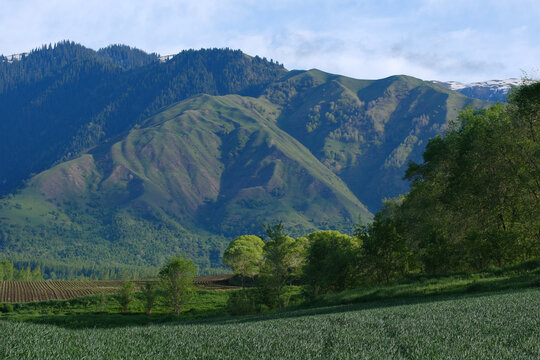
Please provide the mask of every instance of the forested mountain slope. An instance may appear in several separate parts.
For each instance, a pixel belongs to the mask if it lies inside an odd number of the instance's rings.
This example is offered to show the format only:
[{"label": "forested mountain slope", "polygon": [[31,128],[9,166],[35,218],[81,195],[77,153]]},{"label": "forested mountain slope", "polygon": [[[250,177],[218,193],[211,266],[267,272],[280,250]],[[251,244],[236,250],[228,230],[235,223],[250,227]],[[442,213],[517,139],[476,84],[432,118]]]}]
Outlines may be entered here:
[{"label": "forested mountain slope", "polygon": [[71,42],[62,42],[53,47],[47,47],[31,52],[24,60],[14,62],[0,61],[0,194],[12,191],[29,175],[46,169],[59,160],[66,160],[85,150],[119,134],[165,106],[197,94],[255,93],[258,88],[272,81],[285,72],[283,67],[256,57],[252,58],[239,51],[213,49],[196,51],[190,50],[181,52],[168,62],[160,63],[155,56],[144,54],[139,50],[112,46],[96,52]]},{"label": "forested mountain slope", "polygon": [[408,185],[402,178],[408,161],[419,161],[428,139],[443,132],[447,128],[448,121],[455,120],[459,111],[467,106],[482,107],[487,103],[469,98],[440,86],[408,76],[394,76],[379,80],[359,80],[314,70],[305,72],[290,72],[289,76],[269,86],[263,94],[273,102],[283,104],[284,108],[278,122],[281,127],[309,148],[319,160],[344,180],[354,194],[372,211],[376,211],[382,204],[382,198],[399,196],[408,190]]},{"label": "forested mountain slope", "polygon": [[[220,97],[203,95],[173,105],[130,131],[118,141],[100,145],[78,158],[60,164],[32,178],[20,193],[3,201],[0,215],[5,226],[2,232],[2,253],[20,255],[30,248],[36,256],[56,259],[65,257],[86,261],[104,258],[115,262],[139,265],[157,264],[172,252],[184,251],[208,267],[211,255],[222,252],[225,240],[221,234],[229,237],[248,232],[258,232],[260,224],[280,218],[299,234],[327,227],[350,228],[359,215],[366,221],[371,215],[338,177],[312,155],[310,151],[276,125],[278,107],[265,100],[231,95]],[[206,240],[213,233],[216,240]]]},{"label": "forested mountain slope", "polygon": [[287,71],[280,64],[227,49],[184,51],[167,62],[158,62],[158,56],[120,45],[95,51],[67,42],[32,52],[20,62],[0,62],[0,180],[4,197],[0,201],[0,253],[5,257],[24,259],[35,258],[105,264],[156,265],[172,253],[185,253],[205,269],[221,266],[220,256],[231,236],[261,232],[260,223],[283,220],[293,236],[326,227],[349,232],[358,220],[366,222],[379,207],[383,198],[396,196],[409,190],[402,177],[408,161],[419,161],[428,138],[441,133],[460,110],[469,105],[481,108],[487,104],[434,84],[406,76],[395,76],[380,80],[358,80],[317,71]]}]

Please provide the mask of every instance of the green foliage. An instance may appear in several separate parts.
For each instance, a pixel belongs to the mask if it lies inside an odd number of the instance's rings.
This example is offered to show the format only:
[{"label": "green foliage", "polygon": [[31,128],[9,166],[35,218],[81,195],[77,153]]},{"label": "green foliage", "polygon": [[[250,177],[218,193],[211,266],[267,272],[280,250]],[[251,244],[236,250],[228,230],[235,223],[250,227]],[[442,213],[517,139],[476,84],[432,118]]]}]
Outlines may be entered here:
[{"label": "green foliage", "polygon": [[288,266],[288,275],[291,286],[294,283],[301,283],[302,278],[308,250],[309,242],[308,238],[304,237],[300,237],[293,240],[287,260]]},{"label": "green foliage", "polygon": [[540,144],[537,139],[540,132],[540,84],[521,86],[511,94],[507,107],[500,104],[484,110],[467,109],[460,114],[459,119],[447,132],[444,137],[435,137],[428,143],[422,164],[410,163],[405,177],[412,181],[411,192],[397,203],[388,203],[376,216],[364,240],[368,263],[372,264],[373,270],[382,272],[376,278],[398,278],[408,272],[442,273],[460,271],[475,271],[494,266],[499,267],[524,261],[540,256],[540,189],[539,182]]},{"label": "green foliage", "polygon": [[12,304],[10,303],[0,303],[0,312],[3,313],[8,313],[13,312],[14,308]]},{"label": "green foliage", "polygon": [[30,265],[28,265],[19,269],[15,268],[13,262],[5,260],[0,261],[0,281],[44,281],[43,277],[41,273],[40,266],[38,265],[31,269]]},{"label": "green foliage", "polygon": [[310,306],[327,306],[345,304],[381,301],[393,299],[422,298],[426,299],[443,295],[453,295],[483,292],[493,292],[505,290],[537,287],[540,280],[540,258],[536,260],[501,268],[494,267],[485,271],[473,273],[458,273],[443,275],[434,275],[418,274],[408,275],[398,281],[370,285],[366,284],[356,288],[337,293],[325,294],[309,299]]},{"label": "green foliage", "polygon": [[321,293],[334,292],[341,291],[348,288],[351,288],[358,284],[360,270],[359,265],[360,254],[362,243],[358,238],[342,234],[337,231],[319,231],[307,235],[308,244],[307,248],[306,263],[304,267],[304,277],[308,287],[308,292],[313,295],[317,295]]},{"label": "green foliage", "polygon": [[129,308],[130,305],[133,301],[133,293],[135,289],[135,286],[133,282],[129,281],[124,281],[124,282],[118,294],[118,301],[122,308],[122,312],[127,315]]},{"label": "green foliage", "polygon": [[395,213],[399,204],[393,201],[387,200],[382,208],[376,215],[373,223],[366,227],[361,226],[356,231],[356,236],[361,240],[362,244],[361,266],[364,280],[368,282],[387,282],[401,278],[406,274],[417,270],[413,253],[402,232],[403,225],[398,222],[395,218]]},{"label": "green foliage", "polygon": [[176,258],[171,258],[163,268],[159,271],[159,277],[160,285],[168,302],[173,308],[175,314],[179,314],[182,306],[186,304],[193,290],[193,278],[197,272],[197,268],[193,261],[186,259],[181,256],[177,256]]},{"label": "green foliage", "polygon": [[13,266],[13,263],[9,261],[0,261],[0,280],[8,281],[13,280],[15,276],[14,277],[15,270]]},{"label": "green foliage", "polygon": [[[72,260],[67,263],[64,261],[59,261],[44,259],[36,260],[14,260],[14,266],[23,268],[29,266],[35,269],[39,267],[45,280],[119,280],[154,277],[157,273],[156,267],[129,265],[112,265],[108,264],[98,265],[94,263],[83,262],[81,259],[77,260]],[[88,244],[88,248],[92,249],[92,244]]]},{"label": "green foliage", "polygon": [[227,303],[227,310],[230,315],[246,315],[253,314],[257,313],[258,304],[258,297],[256,292],[249,290],[243,290],[241,291],[235,291],[230,293]]},{"label": "green foliage", "polygon": [[296,263],[295,259],[296,254],[293,252],[299,248],[295,246],[295,240],[286,235],[282,221],[271,224],[265,224],[264,227],[267,238],[264,248],[264,262],[261,268],[259,279],[262,290],[265,294],[266,302],[270,307],[276,305],[281,309],[283,305],[282,298],[283,289],[289,278],[292,265]]},{"label": "green foliage", "polygon": [[152,316],[148,316],[148,299],[144,287],[138,291],[132,292],[132,300],[129,306],[129,317],[121,316],[125,314],[119,301],[117,293],[104,293],[65,300],[52,300],[22,303],[9,303],[13,311],[5,316],[15,319],[32,319],[49,316],[54,317],[60,322],[67,322],[74,321],[80,323],[85,314],[90,317],[88,321],[96,326],[110,327],[120,319],[120,325],[124,326],[129,322],[133,324],[142,324],[155,321],[156,322],[171,321],[181,319],[202,318],[216,316],[223,316],[227,314],[227,302],[230,291],[216,290],[206,290],[194,287],[188,300],[184,305],[179,316],[171,314],[171,306],[170,301],[159,287],[159,282],[153,282],[153,294]]},{"label": "green foliage", "polygon": [[263,240],[256,236],[252,235],[244,235],[234,239],[228,246],[223,256],[223,263],[231,268],[235,273],[240,275],[242,287],[244,287],[244,279],[246,276],[251,278],[259,273],[260,268],[263,258],[263,250],[264,244]]},{"label": "green foliage", "polygon": [[145,301],[144,307],[146,315],[151,316],[152,312],[155,302],[157,294],[157,290],[155,284],[152,282],[147,281],[142,291]]},{"label": "green foliage", "polygon": [[100,55],[125,69],[131,69],[147,65],[158,61],[158,54],[148,54],[141,50],[124,45],[115,44],[117,45],[110,45],[97,51],[97,54]]},{"label": "green foliage", "polygon": [[107,298],[104,292],[100,294],[99,305],[99,311],[100,313],[104,313],[107,305]]}]

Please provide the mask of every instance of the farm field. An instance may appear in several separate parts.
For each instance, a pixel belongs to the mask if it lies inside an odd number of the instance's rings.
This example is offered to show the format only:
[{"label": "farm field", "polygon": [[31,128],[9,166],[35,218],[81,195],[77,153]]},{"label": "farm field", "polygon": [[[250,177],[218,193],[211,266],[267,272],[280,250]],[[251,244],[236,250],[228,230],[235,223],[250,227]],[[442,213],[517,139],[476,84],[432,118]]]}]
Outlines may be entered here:
[{"label": "farm field", "polygon": [[[83,296],[105,293],[116,293],[124,281],[118,280],[113,281],[0,281],[0,302],[31,302],[49,300],[59,300],[75,298]],[[237,288],[228,284],[231,275],[215,275],[211,276],[196,277],[194,280],[195,285],[203,288],[214,289],[220,289]],[[144,281],[134,281],[135,285],[139,288],[146,282]]]},{"label": "farm field", "polygon": [[142,326],[121,326],[110,328],[101,328],[92,322],[80,323],[76,326],[56,326],[45,322],[37,323],[7,320],[0,320],[0,357],[6,359],[34,358],[47,359],[68,358],[113,359],[167,359],[171,358],[194,359],[361,359],[366,358],[389,359],[417,359],[434,358],[457,359],[469,358],[480,359],[540,359],[540,288],[484,294],[457,295],[433,298],[398,299],[343,306],[337,306],[237,318],[219,318]]}]

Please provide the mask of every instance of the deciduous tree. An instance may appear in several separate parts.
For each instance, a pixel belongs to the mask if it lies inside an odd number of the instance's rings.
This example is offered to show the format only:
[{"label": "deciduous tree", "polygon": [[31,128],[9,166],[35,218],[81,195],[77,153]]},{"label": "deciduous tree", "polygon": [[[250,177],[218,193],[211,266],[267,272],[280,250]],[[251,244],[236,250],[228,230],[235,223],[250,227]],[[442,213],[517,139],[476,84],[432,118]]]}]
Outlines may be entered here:
[{"label": "deciduous tree", "polygon": [[263,258],[263,248],[265,244],[261,238],[253,235],[242,235],[233,240],[228,246],[224,253],[223,259],[223,263],[228,266],[237,274],[241,276],[242,289],[244,287],[244,281],[245,277],[252,277],[259,273]]},{"label": "deciduous tree", "polygon": [[284,228],[281,221],[276,223],[264,225],[267,238],[264,248],[264,263],[261,269],[261,282],[266,289],[276,298],[278,306],[282,308],[282,291],[287,282],[289,274],[292,259],[291,254],[294,244],[294,240],[285,234]]},{"label": "deciduous tree", "polygon": [[127,313],[129,309],[129,305],[132,303],[133,299],[133,293],[135,289],[135,285],[130,281],[124,281],[122,286],[118,295],[118,300],[122,308],[122,312],[125,314]]},{"label": "deciduous tree", "polygon": [[193,278],[197,272],[197,268],[193,261],[177,255],[177,257],[170,259],[164,267],[160,270],[159,274],[160,284],[164,292],[166,298],[172,306],[175,314],[179,314],[181,310],[181,306],[186,303],[193,286]]}]

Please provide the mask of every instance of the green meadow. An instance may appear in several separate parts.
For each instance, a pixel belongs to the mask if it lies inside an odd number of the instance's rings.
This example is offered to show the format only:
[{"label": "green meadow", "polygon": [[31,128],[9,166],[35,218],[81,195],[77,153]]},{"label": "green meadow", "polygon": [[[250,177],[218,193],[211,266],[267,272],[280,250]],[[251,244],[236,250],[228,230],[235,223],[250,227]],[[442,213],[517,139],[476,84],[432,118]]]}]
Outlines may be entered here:
[{"label": "green meadow", "polygon": [[129,321],[130,315],[125,315],[125,325],[115,316],[115,326],[104,326],[98,322],[87,322],[56,324],[40,321],[0,321],[0,356],[5,359],[48,359],[69,358],[102,359],[325,359],[419,359],[434,358],[457,359],[467,358],[482,359],[534,359],[540,357],[540,289],[534,288],[521,290],[424,298],[395,299],[345,305],[296,310],[262,315],[239,317],[222,317],[193,320],[186,318],[168,322],[136,325]]}]

